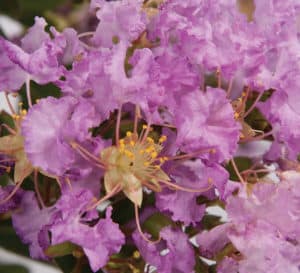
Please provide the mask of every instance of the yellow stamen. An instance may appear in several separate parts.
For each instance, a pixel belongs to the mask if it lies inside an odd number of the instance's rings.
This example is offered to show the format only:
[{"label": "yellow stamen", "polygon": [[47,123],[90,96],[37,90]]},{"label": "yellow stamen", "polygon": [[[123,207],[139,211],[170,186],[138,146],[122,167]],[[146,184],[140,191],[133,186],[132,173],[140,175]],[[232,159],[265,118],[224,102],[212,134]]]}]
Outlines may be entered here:
[{"label": "yellow stamen", "polygon": [[152,159],[156,158],[158,154],[157,152],[152,152],[151,155]]},{"label": "yellow stamen", "polygon": [[168,138],[164,135],[159,138],[159,143],[162,143],[166,141],[167,139]]},{"label": "yellow stamen", "polygon": [[134,251],[133,256],[134,259],[139,259],[141,256],[139,251]]},{"label": "yellow stamen", "polygon": [[147,139],[146,140],[151,143],[154,143],[154,141],[151,137],[147,137]]}]

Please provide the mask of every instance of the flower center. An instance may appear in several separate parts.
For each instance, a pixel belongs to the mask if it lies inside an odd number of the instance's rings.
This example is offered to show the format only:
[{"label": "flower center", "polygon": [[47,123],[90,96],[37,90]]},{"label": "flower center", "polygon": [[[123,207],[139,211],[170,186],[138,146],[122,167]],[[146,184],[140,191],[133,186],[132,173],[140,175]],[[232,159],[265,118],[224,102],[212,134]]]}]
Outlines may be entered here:
[{"label": "flower center", "polygon": [[152,190],[157,191],[161,190],[159,183],[160,180],[169,181],[169,177],[162,171],[160,167],[167,159],[167,157],[158,157],[163,148],[162,143],[166,141],[167,137],[163,136],[160,137],[157,143],[150,137],[144,133],[148,126],[144,125],[143,130],[139,136],[135,133],[128,131],[123,139],[120,139],[116,146],[109,147],[103,150],[101,154],[101,159],[104,163],[106,167],[104,178],[105,187],[108,193],[112,191],[117,185],[121,186],[124,193],[131,201],[140,206],[142,201],[142,187],[145,186]]}]

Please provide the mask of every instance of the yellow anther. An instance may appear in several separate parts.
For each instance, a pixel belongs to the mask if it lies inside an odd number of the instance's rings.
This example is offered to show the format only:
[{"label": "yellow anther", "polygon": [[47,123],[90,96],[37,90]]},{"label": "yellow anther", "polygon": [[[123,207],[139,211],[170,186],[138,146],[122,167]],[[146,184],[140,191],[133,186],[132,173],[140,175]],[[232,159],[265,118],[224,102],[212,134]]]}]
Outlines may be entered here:
[{"label": "yellow anther", "polygon": [[125,144],[124,143],[120,143],[120,150],[124,150],[125,148]]},{"label": "yellow anther", "polygon": [[240,114],[236,112],[234,113],[234,117],[235,119],[239,118]]},{"label": "yellow anther", "polygon": [[134,141],[130,141],[130,145],[133,146],[135,145],[135,142]]},{"label": "yellow anther", "polygon": [[134,251],[133,256],[134,259],[139,259],[141,256],[139,251]]},{"label": "yellow anther", "polygon": [[126,135],[127,137],[131,137],[132,136],[132,132],[128,131],[127,130]]},{"label": "yellow anther", "polygon": [[145,150],[140,150],[139,152],[140,154],[144,154],[145,152]]},{"label": "yellow anther", "polygon": [[149,127],[147,125],[143,125],[142,127],[143,129],[147,129]]},{"label": "yellow anther", "polygon": [[154,165],[155,170],[156,169],[160,169],[160,165]]},{"label": "yellow anther", "polygon": [[15,120],[19,120],[20,118],[20,116],[19,115],[15,115]]},{"label": "yellow anther", "polygon": [[146,153],[150,153],[154,150],[155,150],[153,146],[148,147],[145,151]]},{"label": "yellow anther", "polygon": [[164,158],[163,156],[164,161],[167,161],[168,159],[169,158],[165,156]]},{"label": "yellow anther", "polygon": [[144,162],[144,166],[148,167],[150,164],[149,162]]},{"label": "yellow anther", "polygon": [[159,139],[159,143],[162,143],[166,141],[167,139],[168,138],[164,135],[162,135]]},{"label": "yellow anther", "polygon": [[128,156],[130,158],[134,158],[134,154],[131,152],[127,150],[124,151],[124,152],[126,156]]},{"label": "yellow anther", "polygon": [[151,143],[154,143],[154,141],[151,137],[147,137],[146,140]]},{"label": "yellow anther", "polygon": [[244,134],[242,133],[240,133],[240,137],[241,139],[245,138]]},{"label": "yellow anther", "polygon": [[165,159],[163,158],[159,158],[160,163],[164,163],[165,161]]},{"label": "yellow anther", "polygon": [[242,92],[242,97],[245,97],[247,93],[246,92]]},{"label": "yellow anther", "polygon": [[216,150],[214,148],[210,150],[210,152],[211,154],[215,154],[216,152]]},{"label": "yellow anther", "polygon": [[157,152],[152,152],[151,155],[152,159],[156,158],[158,154]]},{"label": "yellow anther", "polygon": [[18,104],[21,108],[23,106],[23,102],[19,102]]},{"label": "yellow anther", "polygon": [[21,113],[24,117],[27,113],[27,110],[25,109],[24,108],[21,112]]},{"label": "yellow anther", "polygon": [[7,167],[6,170],[7,174],[8,173],[11,171],[11,167]]},{"label": "yellow anther", "polygon": [[38,103],[39,103],[40,99],[36,99],[35,102]]}]

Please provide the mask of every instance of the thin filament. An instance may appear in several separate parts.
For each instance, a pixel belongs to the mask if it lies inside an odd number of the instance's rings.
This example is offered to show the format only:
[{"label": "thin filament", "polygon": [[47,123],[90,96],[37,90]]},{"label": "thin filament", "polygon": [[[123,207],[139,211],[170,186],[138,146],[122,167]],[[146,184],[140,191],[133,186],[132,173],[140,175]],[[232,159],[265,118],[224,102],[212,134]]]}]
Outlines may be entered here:
[{"label": "thin filament", "polygon": [[274,131],[273,133],[273,130],[270,131],[266,133],[261,134],[261,135],[249,138],[246,138],[240,139],[240,143],[243,143],[252,141],[261,140],[269,136],[273,135]]},{"label": "thin filament", "polygon": [[95,208],[102,203],[118,193],[122,190],[122,186],[119,184],[117,184],[112,190],[110,193],[108,193],[102,198],[95,203],[88,207],[87,210],[91,210]]},{"label": "thin filament", "polygon": [[156,240],[153,241],[147,238],[143,232],[140,224],[139,214],[138,210],[138,206],[135,204],[134,203],[135,214],[135,218],[137,227],[139,232],[143,239],[149,243],[154,244],[159,243],[161,239],[160,237]]},{"label": "thin filament", "polygon": [[209,184],[206,188],[200,189],[196,189],[188,188],[174,184],[168,181],[163,180],[159,181],[165,184],[171,189],[175,189],[187,192],[196,193],[202,193],[207,191],[211,189],[212,187],[212,183],[209,179],[208,184]]},{"label": "thin filament", "polygon": [[38,171],[36,168],[34,171],[34,186],[38,201],[41,207],[41,208],[45,208],[45,204],[41,195],[41,194],[38,183]]},{"label": "thin filament", "polygon": [[89,32],[85,32],[77,35],[77,36],[79,39],[83,37],[90,36],[94,35],[96,33],[92,31]]},{"label": "thin filament", "polygon": [[1,124],[0,126],[5,128],[10,134],[15,135],[18,133],[12,128],[6,124]]},{"label": "thin filament", "polygon": [[233,158],[230,160],[230,161],[238,177],[241,183],[242,182],[244,184],[246,183],[239,171],[235,162]]},{"label": "thin filament", "polygon": [[74,149],[84,158],[87,160],[91,161],[97,166],[100,168],[104,168],[104,164],[103,163],[99,158],[95,156],[86,149],[79,144],[74,141],[71,141],[70,144],[72,147]]},{"label": "thin filament", "polygon": [[11,114],[15,115],[16,113],[17,112],[13,109],[15,108],[13,107],[7,92],[5,92],[5,97],[9,108],[11,112]]},{"label": "thin filament", "polygon": [[229,84],[227,90],[227,97],[228,99],[231,95],[233,83],[233,78],[232,76],[229,82]]},{"label": "thin filament", "polygon": [[141,115],[140,112],[140,108],[137,104],[135,107],[135,111],[134,124],[134,131],[133,129],[134,134],[137,134],[137,129],[138,121]]},{"label": "thin filament", "polygon": [[122,110],[122,106],[120,106],[119,110],[118,108],[117,119],[115,135],[116,146],[119,146],[120,134],[120,128],[121,118]]},{"label": "thin filament", "polygon": [[23,182],[24,181],[17,183],[12,191],[7,197],[2,200],[0,200],[0,205],[5,203],[9,201],[16,193],[21,186]]},{"label": "thin filament", "polygon": [[26,80],[26,93],[29,107],[32,107],[31,90],[30,89],[30,78],[29,76]]},{"label": "thin filament", "polygon": [[201,154],[214,151],[212,148],[207,148],[209,149],[205,149],[197,151],[192,153],[181,155],[169,157],[167,157],[167,160],[174,160],[189,159],[193,158],[198,155]]},{"label": "thin filament", "polygon": [[255,101],[243,116],[243,118],[247,117],[254,109],[259,101],[263,95],[264,92],[260,92]]}]

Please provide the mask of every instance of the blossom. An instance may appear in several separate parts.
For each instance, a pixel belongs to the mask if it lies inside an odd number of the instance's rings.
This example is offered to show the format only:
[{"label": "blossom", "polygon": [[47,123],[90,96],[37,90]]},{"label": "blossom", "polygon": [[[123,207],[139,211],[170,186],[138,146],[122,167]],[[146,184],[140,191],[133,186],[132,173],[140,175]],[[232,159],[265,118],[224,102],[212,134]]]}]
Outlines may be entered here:
[{"label": "blossom", "polygon": [[95,33],[92,40],[96,45],[100,45],[103,47],[111,47],[115,41],[122,41],[131,42],[138,38],[141,33],[145,30],[145,15],[143,14],[141,9],[142,1],[126,0],[124,1],[108,2],[101,0],[93,0],[91,3],[91,9],[98,9],[96,13],[97,17],[100,21],[98,25]]},{"label": "blossom", "polygon": [[98,218],[98,215],[95,209],[87,212],[85,215],[81,215],[91,203],[93,196],[88,190],[79,189],[75,191],[65,193],[55,205],[56,210],[58,210],[58,214],[50,229],[52,241],[52,244],[57,244],[68,241],[81,246],[89,260],[91,268],[95,272],[105,265],[108,261],[110,255],[119,251],[124,241],[124,235],[119,229],[118,225],[111,220],[112,207],[106,210],[106,219],[101,219],[94,225],[90,227],[89,222]]},{"label": "blossom", "polygon": [[[65,46],[65,43],[61,44],[51,40],[49,34],[46,33],[44,29],[48,23],[42,18],[36,17],[34,26],[30,28],[26,36],[22,40],[21,47],[1,38],[0,41],[2,54],[1,53],[3,59],[9,59],[8,65],[3,67],[6,79],[12,79],[15,72],[17,72],[17,81],[13,83],[13,79],[8,86],[4,80],[3,85],[4,90],[13,91],[19,89],[26,80],[31,79],[40,84],[45,84],[59,79],[62,75],[62,68],[58,61],[58,55],[62,53]],[[0,90],[3,90],[1,86]],[[2,55],[6,54],[6,56]]]},{"label": "blossom", "polygon": [[[226,171],[217,166],[207,166],[199,159],[193,161],[188,161],[180,164],[173,162],[170,164],[168,174],[174,179],[176,184],[189,188],[194,188],[196,192],[186,192],[178,190],[177,191],[171,190],[165,190],[161,193],[157,194],[156,199],[156,207],[162,211],[170,212],[174,221],[181,221],[186,225],[199,223],[205,212],[205,205],[197,205],[197,198],[200,194],[196,189],[202,189],[209,188],[210,183],[214,184],[220,190],[222,195],[222,185],[225,185],[228,179]],[[214,196],[213,187],[212,190],[201,194],[213,199]]]},{"label": "blossom", "polygon": [[158,272],[166,273],[177,272],[192,272],[195,265],[195,261],[194,254],[192,249],[192,245],[189,243],[188,238],[183,232],[167,227],[160,231],[160,235],[162,239],[158,244],[154,244],[148,243],[140,237],[136,231],[133,235],[133,239],[139,250],[141,254],[148,263],[156,267]]},{"label": "blossom", "polygon": [[12,222],[17,234],[18,234],[24,243],[29,244],[29,248],[31,257],[39,259],[46,259],[44,251],[50,244],[46,227],[49,222],[52,215],[52,208],[46,208],[40,209],[36,199],[35,198],[34,193],[30,191],[27,191],[22,194],[22,198],[17,210],[13,212],[12,217]]},{"label": "blossom", "polygon": [[234,115],[233,110],[228,100],[224,91],[220,89],[208,88],[206,93],[196,92],[192,92],[183,97],[177,108],[178,110],[175,114],[175,122],[178,132],[177,140],[176,141],[183,152],[194,152],[211,148],[215,148],[216,152],[211,154],[211,157],[220,162],[231,157],[237,148],[237,143],[239,139],[239,125],[234,119]]},{"label": "blossom", "polygon": [[89,103],[83,100],[79,101],[71,97],[66,97],[59,99],[48,97],[48,98],[40,100],[38,104],[34,105],[29,111],[26,117],[22,123],[22,133],[25,139],[25,150],[28,157],[34,166],[42,168],[46,172],[56,175],[63,175],[75,162],[77,154],[71,146],[70,143],[75,140],[81,142],[83,142],[91,137],[90,128],[100,123],[101,117]]},{"label": "blossom", "polygon": [[[206,232],[201,233],[197,238],[203,253],[207,253],[210,257],[223,249],[226,244],[232,243],[235,249],[240,252],[240,258],[234,261],[227,258],[220,264],[220,272],[231,272],[232,265],[239,272],[245,273],[251,270],[262,273],[271,270],[278,273],[287,270],[290,272],[297,272],[299,269],[300,248],[298,243],[300,214],[299,213],[299,192],[298,187],[299,177],[299,173],[292,171],[282,173],[282,179],[278,184],[264,183],[256,184],[249,193],[246,189],[241,187],[238,196],[231,196],[228,200],[226,208],[230,222]],[[272,248],[272,252],[268,251]]]},{"label": "blossom", "polygon": [[[4,213],[11,210],[15,209],[19,207],[24,193],[23,190],[19,190],[15,195],[6,202],[0,204],[0,213]],[[0,188],[0,200],[5,200],[12,191],[15,188],[12,186],[5,186]]]}]

